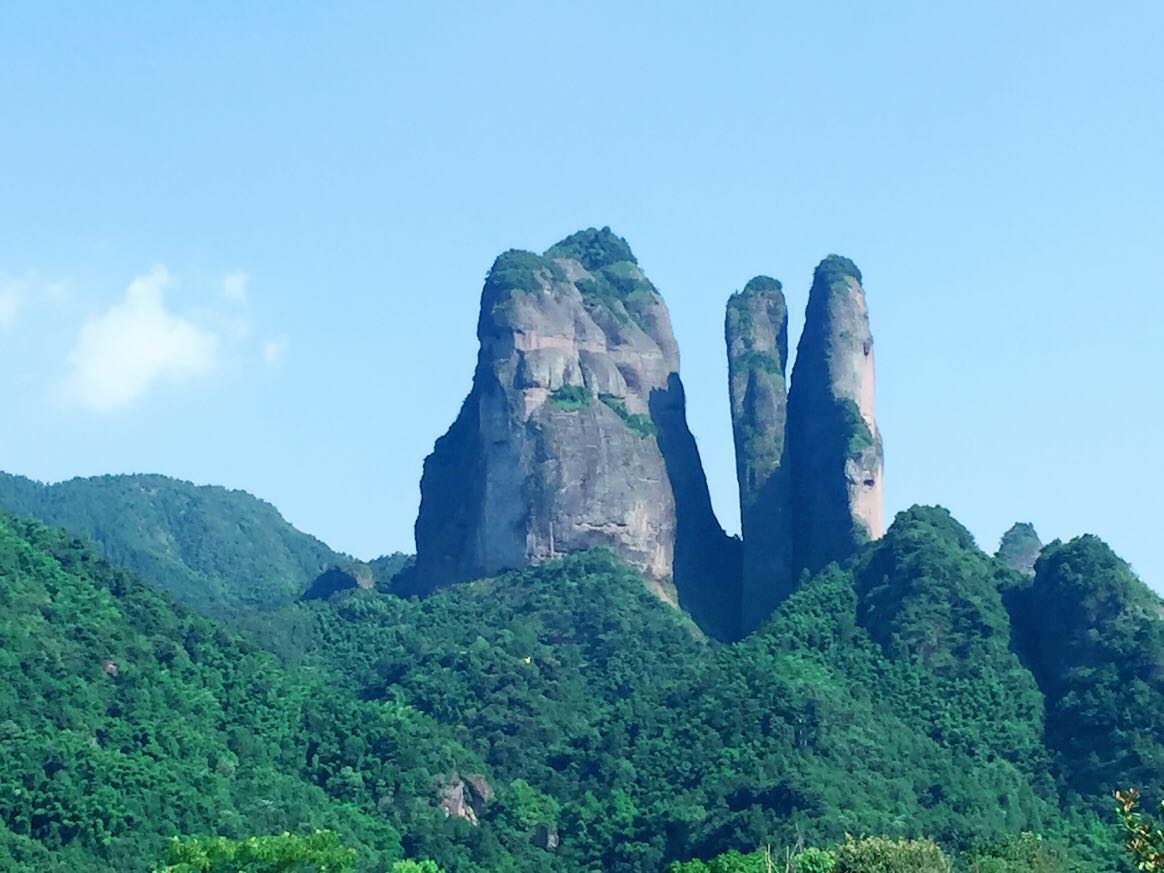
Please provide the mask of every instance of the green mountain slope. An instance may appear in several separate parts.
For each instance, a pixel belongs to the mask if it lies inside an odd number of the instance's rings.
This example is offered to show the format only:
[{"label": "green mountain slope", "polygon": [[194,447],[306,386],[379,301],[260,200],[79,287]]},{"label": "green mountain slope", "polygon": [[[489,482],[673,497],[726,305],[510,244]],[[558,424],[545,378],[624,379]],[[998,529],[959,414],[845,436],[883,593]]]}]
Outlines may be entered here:
[{"label": "green mountain slope", "polygon": [[[165,840],[176,833],[244,835],[314,827],[335,828],[360,854],[363,870],[381,870],[408,848],[465,872],[514,868],[514,854],[535,854],[524,835],[486,821],[477,828],[440,810],[441,790],[465,776],[490,777],[482,761],[428,717],[399,700],[358,701],[315,679],[281,669],[271,656],[184,609],[175,608],[163,594],[97,558],[82,542],[57,531],[0,515],[0,870],[33,873],[124,873],[149,869],[150,860],[162,858]],[[499,786],[495,808],[504,810],[508,789]]]},{"label": "green mountain slope", "polygon": [[1017,594],[1025,653],[1047,699],[1047,746],[1055,758],[1066,791],[1088,798],[1097,783],[1118,779],[1117,787],[1139,786],[1150,797],[1164,796],[1164,602],[1135,576],[1131,569],[1096,536],[1083,536],[1066,543],[1055,542],[1048,546],[1037,563],[1035,579]]},{"label": "green mountain slope", "polygon": [[188,606],[211,616],[232,617],[249,610],[271,610],[293,602],[319,573],[344,559],[318,540],[293,528],[272,506],[244,492],[186,482],[155,475],[107,476],[75,479],[47,486],[21,477],[0,473],[0,511],[30,517],[92,539],[110,561],[129,567]]},{"label": "green mountain slope", "polygon": [[67,536],[25,522],[0,521],[0,815],[0,870],[131,870],[172,832],[244,834],[322,825],[338,829],[370,868],[403,854],[435,858],[451,871],[653,871],[676,861],[771,845],[834,845],[848,834],[936,838],[955,858],[1036,831],[1094,871],[1120,870],[1108,792],[1128,784],[1161,794],[1164,640],[1161,603],[1104,544],[1092,537],[1047,547],[1032,580],[984,554],[946,510],[917,507],[900,514],[886,536],[808,580],[756,631],[735,645],[709,641],[687,617],[649,595],[641,578],[605,552],[584,553],[412,600],[361,588],[269,612],[263,639],[299,667],[288,671],[259,649],[170,604],[166,596],[105,563]]},{"label": "green mountain slope", "polygon": [[[1064,789],[1073,753],[1064,757],[1054,740],[1060,703],[1047,700],[1035,675],[1025,665],[1004,597],[1022,578],[977,549],[969,533],[942,509],[916,508],[900,515],[886,537],[865,547],[847,567],[832,566],[801,587],[756,633],[728,647],[703,639],[687,618],[645,594],[641,580],[604,553],[576,556],[496,579],[457,586],[416,602],[365,592],[292,611],[307,662],[363,698],[404,699],[451,729],[503,779],[521,779],[552,800],[542,823],[561,832],[556,870],[651,870],[673,860],[805,839],[822,845],[851,833],[935,837],[954,849],[1031,830],[1068,842],[1096,870],[1118,857],[1105,806],[1110,789],[1144,773],[1112,758],[1077,791]],[[1081,681],[1101,696],[1118,692],[1093,686]]]}]

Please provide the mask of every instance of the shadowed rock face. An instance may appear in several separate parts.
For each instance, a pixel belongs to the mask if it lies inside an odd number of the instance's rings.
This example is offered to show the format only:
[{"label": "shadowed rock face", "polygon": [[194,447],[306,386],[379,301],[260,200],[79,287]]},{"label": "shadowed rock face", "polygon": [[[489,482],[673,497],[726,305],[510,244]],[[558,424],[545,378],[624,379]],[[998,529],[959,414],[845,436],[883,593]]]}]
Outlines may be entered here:
[{"label": "shadowed rock face", "polygon": [[728,301],[725,328],[729,370],[729,387],[743,538],[742,595],[742,629],[747,632],[772,611],[789,592],[793,577],[789,563],[790,535],[786,502],[787,486],[782,465],[787,412],[786,367],[788,354],[787,307],[779,281],[762,276],[754,278]]},{"label": "shadowed rock face", "polygon": [[730,546],[714,517],[699,456],[686,425],[678,352],[663,299],[639,268],[626,242],[608,230],[590,230],[573,235],[540,255],[512,250],[498,257],[485,283],[477,334],[481,345],[473,385],[457,419],[425,462],[416,530],[417,562],[406,589],[425,591],[456,581],[487,576],[561,554],[604,545],[645,574],[655,591],[670,602],[711,600],[698,590],[709,581],[692,576],[709,548]]},{"label": "shadowed rock face", "polygon": [[1044,547],[1033,525],[1029,523],[1017,523],[1002,536],[997,556],[1009,568],[1031,578],[1035,575],[1035,565]]},{"label": "shadowed rock face", "polygon": [[785,464],[789,466],[789,501],[796,565],[814,572],[831,561],[844,559],[862,543],[884,534],[882,487],[883,452],[874,414],[874,362],[873,343],[860,271],[847,259],[832,254],[817,266],[806,312],[805,326],[798,347],[789,399]]}]

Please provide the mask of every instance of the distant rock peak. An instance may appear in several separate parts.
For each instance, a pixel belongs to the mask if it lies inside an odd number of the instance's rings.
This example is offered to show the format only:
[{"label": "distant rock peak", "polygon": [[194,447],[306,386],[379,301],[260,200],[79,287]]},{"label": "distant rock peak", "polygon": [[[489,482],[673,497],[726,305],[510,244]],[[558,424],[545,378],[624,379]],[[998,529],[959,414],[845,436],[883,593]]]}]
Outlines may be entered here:
[{"label": "distant rock peak", "polygon": [[1032,523],[1015,523],[1001,538],[997,556],[1009,568],[1031,578],[1035,575],[1035,567],[1044,547]]},{"label": "distant rock peak", "polygon": [[831,561],[846,559],[862,543],[885,533],[882,490],[883,452],[875,412],[875,383],[873,341],[860,271],[850,259],[830,254],[815,269],[790,389],[785,388],[787,311],[780,282],[767,276],[756,277],[728,300],[726,334],[744,546],[741,618],[745,632],[761,620],[794,589],[803,570],[815,572]]},{"label": "distant rock peak", "polygon": [[456,421],[425,462],[420,513],[416,522],[417,562],[411,576],[414,590],[424,591],[457,581],[487,576],[566,553],[604,545],[642,572],[666,599],[692,603],[705,599],[694,590],[708,581],[688,557],[704,550],[691,539],[717,543],[727,539],[711,511],[702,465],[686,422],[677,348],[664,300],[640,269],[626,241],[606,229],[580,231],[540,255],[511,249],[497,258],[485,282],[478,328],[480,347],[473,386]]},{"label": "distant rock peak", "polygon": [[600,229],[590,228],[574,233],[549,248],[546,252],[546,257],[554,259],[562,258],[576,260],[588,271],[594,271],[620,263],[628,263],[636,266],[638,262],[626,240],[616,234],[607,226]]},{"label": "distant rock peak", "polygon": [[788,312],[781,281],[764,274],[753,278],[728,301],[725,326],[743,541],[727,537],[714,514],[698,448],[687,424],[678,350],[664,299],[642,270],[627,241],[606,227],[578,231],[540,254],[513,249],[498,256],[485,281],[478,324],[480,347],[473,386],[457,418],[424,463],[415,567],[393,584],[401,591],[425,592],[454,582],[487,576],[565,554],[603,545],[641,572],[661,599],[686,607],[713,635],[731,637],[761,621],[796,586],[800,573],[849,556],[860,544],[885,532],[881,494],[882,447],[875,417],[873,347],[860,270],[847,258],[831,254],[816,268],[790,389],[786,375],[789,357]]}]

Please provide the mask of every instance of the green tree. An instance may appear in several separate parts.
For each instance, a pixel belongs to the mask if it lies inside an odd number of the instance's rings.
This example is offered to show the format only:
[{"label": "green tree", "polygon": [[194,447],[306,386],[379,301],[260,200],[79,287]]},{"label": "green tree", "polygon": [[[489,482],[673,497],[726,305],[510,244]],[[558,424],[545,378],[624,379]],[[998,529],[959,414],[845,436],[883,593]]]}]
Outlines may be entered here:
[{"label": "green tree", "polygon": [[269,836],[254,836],[237,840],[221,837],[199,838],[174,838],[170,843],[168,865],[157,869],[155,873],[354,873],[356,851],[342,847],[337,836],[331,831],[316,831],[307,835],[282,834]]},{"label": "green tree", "polygon": [[[1161,821],[1154,821],[1137,811],[1140,795],[1137,789],[1115,792],[1117,811],[1125,838],[1125,846],[1137,869],[1154,873],[1164,870],[1164,828]],[[1164,818],[1164,801],[1159,807]]]}]

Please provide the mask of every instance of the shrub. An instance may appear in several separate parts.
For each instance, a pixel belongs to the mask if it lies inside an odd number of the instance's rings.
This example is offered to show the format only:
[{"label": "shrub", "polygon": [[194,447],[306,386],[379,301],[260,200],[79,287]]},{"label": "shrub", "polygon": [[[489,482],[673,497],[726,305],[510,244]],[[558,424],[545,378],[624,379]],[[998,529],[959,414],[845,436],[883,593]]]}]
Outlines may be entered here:
[{"label": "shrub", "polygon": [[1023,833],[1018,835],[1008,836],[984,845],[980,845],[966,854],[966,866],[968,873],[1063,873],[1076,869],[1057,847],[1046,842],[1037,834]]},{"label": "shrub", "polygon": [[640,413],[630,413],[626,408],[624,398],[609,394],[600,394],[599,399],[616,413],[628,428],[643,438],[650,437],[657,435],[657,428],[653,421],[648,415]]},{"label": "shrub", "polygon": [[[1136,869],[1153,873],[1164,871],[1164,828],[1160,822],[1147,818],[1137,811],[1140,796],[1137,788],[1124,791],[1117,791],[1114,795],[1117,806],[1117,812],[1124,832],[1126,849],[1132,859]],[[1160,803],[1161,816],[1164,816],[1164,802]]]},{"label": "shrub", "polygon": [[951,863],[938,845],[931,840],[897,840],[880,837],[856,839],[850,837],[834,851],[836,863],[832,873],[949,873],[952,869]]},{"label": "shrub", "polygon": [[591,398],[589,391],[583,385],[563,385],[553,391],[550,398],[556,408],[565,411],[575,411],[589,406]]},{"label": "shrub", "polygon": [[795,856],[795,873],[832,873],[836,866],[836,860],[833,854],[826,850],[815,848],[806,848]]}]

